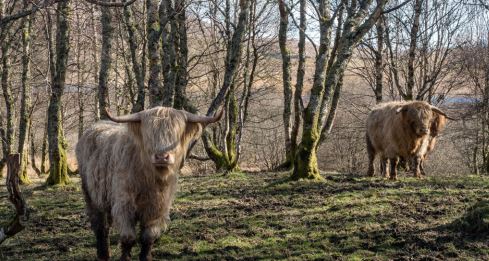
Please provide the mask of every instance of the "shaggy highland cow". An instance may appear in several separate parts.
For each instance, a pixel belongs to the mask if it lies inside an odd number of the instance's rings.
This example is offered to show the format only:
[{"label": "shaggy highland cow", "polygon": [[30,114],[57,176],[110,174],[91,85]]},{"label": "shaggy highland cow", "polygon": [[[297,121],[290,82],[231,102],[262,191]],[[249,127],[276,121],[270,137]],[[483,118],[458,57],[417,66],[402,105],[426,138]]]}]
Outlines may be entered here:
[{"label": "shaggy highland cow", "polygon": [[183,164],[191,142],[198,138],[206,125],[220,120],[222,111],[213,117],[200,116],[171,108],[157,107],[136,113],[119,117],[109,116],[110,121],[99,121],[86,130],[77,144],[76,151],[88,215],[97,240],[97,256],[99,260],[109,260],[109,229],[113,221],[119,231],[122,252],[121,260],[131,260],[131,250],[136,241],[136,224],[140,223],[141,231],[140,237],[141,249],[139,259],[144,260],[152,260],[151,249],[154,242],[159,236],[162,228],[166,228],[169,221],[169,213],[176,187],[178,173]]},{"label": "shaggy highland cow", "polygon": [[[411,102],[390,102],[381,104],[377,106],[372,110],[367,119],[367,130],[366,137],[369,162],[368,176],[374,176],[374,161],[377,154],[381,155],[382,168],[386,175],[390,175],[391,179],[397,179],[397,166],[399,161],[399,157],[406,159],[413,159],[415,167],[413,169],[416,177],[421,177],[421,161],[426,154],[431,141],[432,141],[430,133],[431,125],[437,115],[447,116],[443,111],[425,102],[419,101]],[[389,165],[387,159],[390,163],[390,172],[388,169]]]}]

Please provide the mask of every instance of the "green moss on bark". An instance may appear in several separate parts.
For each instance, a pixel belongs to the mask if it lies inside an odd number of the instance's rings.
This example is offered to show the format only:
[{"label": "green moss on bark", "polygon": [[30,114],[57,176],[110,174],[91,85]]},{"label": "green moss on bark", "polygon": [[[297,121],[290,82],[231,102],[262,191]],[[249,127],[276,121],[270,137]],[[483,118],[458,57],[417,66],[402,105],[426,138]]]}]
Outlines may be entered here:
[{"label": "green moss on bark", "polygon": [[66,152],[62,143],[61,141],[58,145],[59,155],[59,159],[52,162],[51,161],[50,172],[46,182],[47,185],[65,185],[70,183],[68,172]]},{"label": "green moss on bark", "polygon": [[294,167],[291,177],[292,180],[307,179],[312,179],[321,180],[323,179],[320,174],[317,160],[317,156],[316,145],[318,141],[319,135],[317,128],[309,128],[310,131],[303,133],[302,141],[295,156]]},{"label": "green moss on bark", "polygon": [[24,150],[24,152],[22,155],[20,170],[19,175],[19,180],[20,184],[30,184],[31,182],[28,176],[27,171],[28,159],[27,154]]}]

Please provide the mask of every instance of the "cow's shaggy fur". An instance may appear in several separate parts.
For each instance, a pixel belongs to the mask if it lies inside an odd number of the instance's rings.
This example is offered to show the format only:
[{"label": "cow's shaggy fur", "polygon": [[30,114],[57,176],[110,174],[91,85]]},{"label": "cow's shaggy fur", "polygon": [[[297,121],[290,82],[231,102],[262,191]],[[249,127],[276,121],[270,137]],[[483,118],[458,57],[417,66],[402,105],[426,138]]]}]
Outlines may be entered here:
[{"label": "cow's shaggy fur", "polygon": [[380,154],[385,172],[388,176],[387,166],[384,164],[388,159],[390,162],[390,179],[397,179],[397,165],[400,157],[407,159],[414,158],[416,167],[414,170],[417,177],[421,175],[420,165],[421,159],[427,152],[430,142],[430,125],[435,114],[432,106],[425,102],[417,101],[412,102],[390,102],[377,105],[371,112],[367,119],[367,131],[366,136],[369,161],[369,166],[368,175],[374,176],[374,160],[376,155]]},{"label": "cow's shaggy fur", "polygon": [[[159,237],[160,231],[168,225],[170,208],[176,191],[178,173],[183,163],[190,143],[200,135],[204,126],[200,123],[188,122],[185,112],[166,107],[157,107],[140,113],[141,122],[117,123],[106,121],[99,121],[86,130],[77,144],[76,152],[83,189],[87,205],[87,210],[92,226],[97,238],[97,254],[99,259],[109,260],[109,243],[108,238],[109,228],[112,222],[119,231],[122,250],[121,260],[130,260],[130,251],[136,240],[136,223],[141,225],[141,250],[140,259],[144,260],[151,259],[151,247],[155,239]],[[170,148],[175,163],[167,166],[155,166],[151,161],[151,156],[165,148]]]}]

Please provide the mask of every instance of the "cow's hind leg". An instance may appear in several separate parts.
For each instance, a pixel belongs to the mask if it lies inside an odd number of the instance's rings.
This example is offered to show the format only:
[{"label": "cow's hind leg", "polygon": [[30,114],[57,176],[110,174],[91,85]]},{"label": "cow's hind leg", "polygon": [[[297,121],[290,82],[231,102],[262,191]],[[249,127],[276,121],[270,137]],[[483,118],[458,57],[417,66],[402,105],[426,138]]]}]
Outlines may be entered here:
[{"label": "cow's hind leg", "polygon": [[92,210],[91,212],[90,218],[92,230],[94,231],[96,238],[97,256],[98,260],[110,260],[109,243],[109,224],[107,214],[103,212],[96,210]]},{"label": "cow's hind leg", "polygon": [[367,149],[369,165],[368,170],[367,176],[373,177],[375,174],[374,166],[375,154],[375,149],[374,149],[369,137],[367,133],[366,137]]},{"label": "cow's hind leg", "polygon": [[109,229],[110,227],[108,214],[101,211],[93,207],[92,201],[87,191],[86,186],[84,182],[82,182],[82,187],[84,194],[85,199],[87,208],[87,213],[90,219],[91,227],[94,232],[96,237],[97,259],[100,260],[110,260],[109,241]]},{"label": "cow's hind leg", "polygon": [[397,158],[391,158],[390,161],[390,179],[393,180],[397,180],[397,169],[399,161],[399,159]]},{"label": "cow's hind leg", "polygon": [[147,227],[142,227],[141,238],[140,237],[141,246],[141,250],[139,258],[142,261],[150,261],[152,260],[152,256],[151,251],[154,243],[161,233],[161,228],[158,226],[151,226]]},{"label": "cow's hind leg", "polygon": [[390,163],[388,158],[382,157],[381,160],[380,169],[381,167],[381,173],[385,178],[389,178],[389,173],[390,173],[389,169]]}]

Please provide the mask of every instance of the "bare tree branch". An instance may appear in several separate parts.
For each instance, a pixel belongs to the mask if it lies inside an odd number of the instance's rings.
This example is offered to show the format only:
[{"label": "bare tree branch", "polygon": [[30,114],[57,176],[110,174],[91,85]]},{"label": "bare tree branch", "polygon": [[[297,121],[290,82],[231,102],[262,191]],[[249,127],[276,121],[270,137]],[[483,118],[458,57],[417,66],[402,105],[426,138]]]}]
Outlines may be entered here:
[{"label": "bare tree branch", "polygon": [[35,5],[34,3],[31,9],[26,9],[19,11],[15,14],[3,17],[0,20],[0,28],[13,21],[24,17],[32,14],[42,9],[59,2],[65,1],[67,0],[46,0],[41,4]]},{"label": "bare tree branch", "polygon": [[95,4],[100,6],[109,7],[125,7],[130,5],[132,4],[137,0],[132,0],[128,1],[122,0],[122,2],[109,1],[105,2],[106,1],[92,0],[84,0],[90,3]]}]

